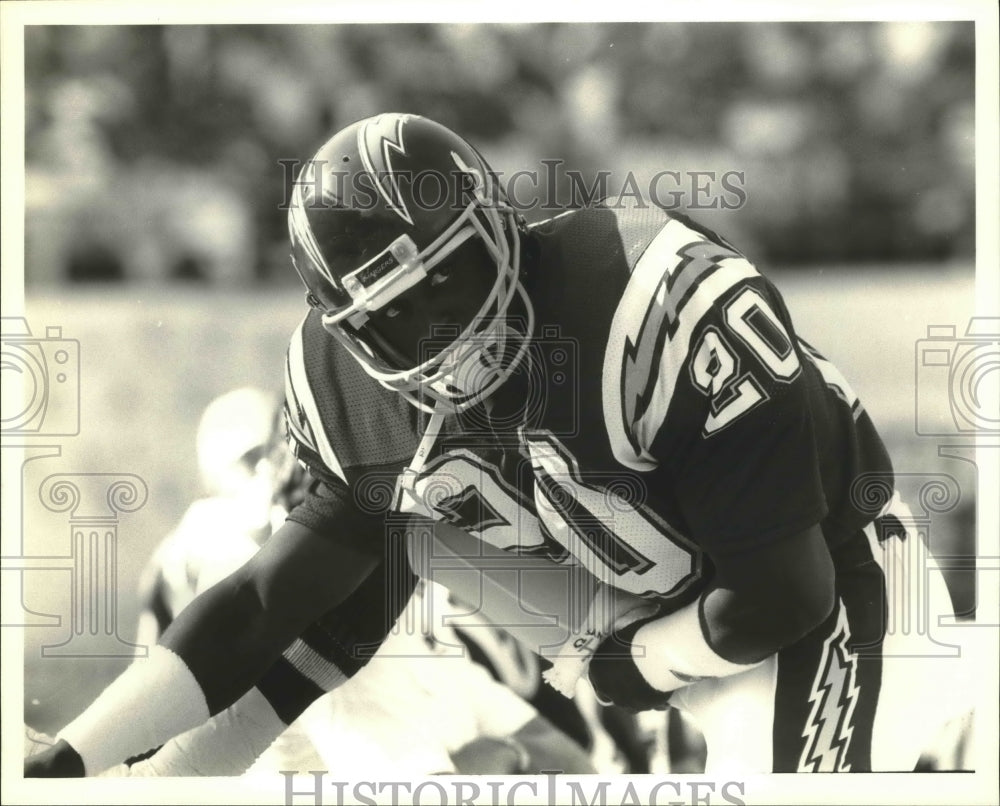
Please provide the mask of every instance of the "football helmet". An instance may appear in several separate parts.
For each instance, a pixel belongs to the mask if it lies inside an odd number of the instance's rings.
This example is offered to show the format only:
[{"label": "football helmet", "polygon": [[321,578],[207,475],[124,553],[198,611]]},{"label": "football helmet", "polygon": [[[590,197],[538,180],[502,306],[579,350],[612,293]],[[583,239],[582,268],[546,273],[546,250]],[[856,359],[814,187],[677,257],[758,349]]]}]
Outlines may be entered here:
[{"label": "football helmet", "polygon": [[199,422],[197,436],[197,454],[204,487],[208,495],[239,501],[246,519],[252,526],[259,526],[269,520],[273,504],[288,512],[302,498],[307,480],[286,441],[284,407],[276,396],[254,387],[241,387],[218,396],[206,408]]},{"label": "football helmet", "polygon": [[203,485],[210,495],[230,496],[242,489],[256,472],[256,466],[265,453],[265,447],[272,442],[274,412],[277,402],[273,395],[253,387],[241,387],[227,392],[213,399],[204,410],[199,421],[196,438],[197,457]]},{"label": "football helmet", "polygon": [[487,163],[469,143],[442,125],[418,116],[392,113],[357,121],[332,137],[302,169],[291,193],[289,223],[293,265],[307,288],[307,302],[321,312],[324,327],[345,346],[371,376],[424,411],[461,411],[485,399],[508,378],[525,356],[533,326],[532,306],[520,282],[520,221],[499,188]]}]

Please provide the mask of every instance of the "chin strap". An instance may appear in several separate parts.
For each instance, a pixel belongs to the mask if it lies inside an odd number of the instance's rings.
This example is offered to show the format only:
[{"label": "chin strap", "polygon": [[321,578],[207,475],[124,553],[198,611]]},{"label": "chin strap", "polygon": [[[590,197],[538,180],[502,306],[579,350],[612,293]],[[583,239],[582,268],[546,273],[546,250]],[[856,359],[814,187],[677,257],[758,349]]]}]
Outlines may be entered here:
[{"label": "chin strap", "polygon": [[399,491],[406,494],[415,499],[413,491],[416,482],[441,432],[446,414],[439,410],[444,407],[439,405],[434,409],[414,456],[409,465],[399,477]]}]

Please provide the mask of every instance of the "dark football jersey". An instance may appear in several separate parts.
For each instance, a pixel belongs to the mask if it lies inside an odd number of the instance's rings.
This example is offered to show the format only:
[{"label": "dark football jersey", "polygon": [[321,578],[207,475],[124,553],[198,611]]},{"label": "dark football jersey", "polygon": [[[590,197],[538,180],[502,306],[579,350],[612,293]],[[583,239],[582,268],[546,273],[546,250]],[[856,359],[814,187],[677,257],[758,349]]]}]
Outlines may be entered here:
[{"label": "dark football jersey", "polygon": [[684,217],[652,207],[597,206],[562,214],[534,227],[527,246],[527,286],[537,323],[528,359],[490,402],[446,419],[441,436],[416,474],[407,470],[420,442],[427,416],[370,378],[310,312],[292,339],[287,364],[287,409],[290,437],[297,454],[329,488],[325,497],[312,496],[290,516],[310,527],[352,540],[380,540],[381,535],[343,529],[344,507],[372,514],[395,509],[449,522],[500,548],[582,564],[602,581],[635,594],[681,601],[703,586],[713,556],[787,538],[818,522],[831,546],[839,543],[871,519],[851,498],[852,482],[862,474],[892,472],[883,444],[849,385],[831,364],[798,338],[779,291],[737,249]]}]

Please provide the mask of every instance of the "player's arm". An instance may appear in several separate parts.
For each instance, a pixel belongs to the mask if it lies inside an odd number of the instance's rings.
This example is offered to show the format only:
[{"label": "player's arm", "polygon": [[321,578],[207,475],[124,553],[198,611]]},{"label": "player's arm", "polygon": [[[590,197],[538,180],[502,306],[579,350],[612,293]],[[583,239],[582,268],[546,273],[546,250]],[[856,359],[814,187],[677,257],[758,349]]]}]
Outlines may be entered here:
[{"label": "player's arm", "polygon": [[601,697],[631,708],[644,709],[665,706],[668,693],[699,679],[727,676],[751,669],[761,660],[794,643],[824,621],[833,609],[835,598],[834,567],[821,531],[816,525],[790,537],[741,552],[717,558],[717,576],[709,588],[692,603],[668,615],[641,620],[617,632],[598,649],[590,668],[590,679]]},{"label": "player's arm", "polygon": [[234,704],[197,727],[171,739],[151,756],[119,768],[120,773],[132,777],[176,777],[235,776],[244,774],[257,759],[286,729],[287,725],[257,688],[253,688]]},{"label": "player's arm", "polygon": [[729,555],[718,555],[714,558],[717,574],[715,582],[697,603],[697,612],[707,644],[722,657],[734,663],[754,663],[795,642],[823,622],[833,609],[835,598],[834,566],[821,530],[818,525],[778,541]]},{"label": "player's arm", "polygon": [[[745,259],[722,245],[697,240],[676,250],[689,258],[673,267],[673,284],[695,290],[674,302],[674,325],[653,332],[665,340],[662,361],[638,361],[645,352],[626,351],[623,360],[624,388],[643,391],[627,420],[633,444],[617,443],[616,452],[623,462],[644,457],[675,503],[687,536],[712,559],[716,572],[709,589],[692,604],[649,622],[635,621],[603,646],[591,667],[591,680],[606,693],[612,684],[611,665],[631,669],[632,692],[620,679],[615,683],[626,695],[644,689],[649,707],[664,703],[664,694],[696,679],[736,674],[802,637],[826,618],[835,600],[833,565],[819,524],[828,512],[821,472],[817,418],[825,415],[816,404],[816,380],[802,365],[791,321],[776,289]],[[610,664],[608,652],[632,657],[632,664]],[[636,311],[648,304],[638,289]]]},{"label": "player's arm", "polygon": [[297,637],[308,624],[346,599],[378,563],[378,555],[363,553],[353,547],[321,535],[295,521],[287,521],[242,568],[206,592],[184,610],[163,636],[162,644],[183,659],[199,683],[211,714],[217,713],[247,691],[293,639]]},{"label": "player's arm", "polygon": [[[697,435],[688,450],[678,449],[673,485],[691,535],[710,557],[716,570],[708,588],[693,602],[665,616],[634,622],[601,646],[591,666],[591,679],[601,695],[621,705],[656,707],[665,704],[664,694],[696,680],[738,674],[809,633],[831,613],[835,599],[834,565],[819,523],[827,509],[820,482],[811,414],[800,385],[792,384],[783,389],[769,389],[770,398],[721,431]],[[621,664],[622,655],[633,662]]]},{"label": "player's arm", "polygon": [[[243,696],[308,624],[346,599],[378,563],[379,556],[366,554],[345,541],[332,539],[294,521],[288,521],[248,563],[199,597],[171,624],[147,661],[134,663],[79,717],[62,731],[52,752],[33,757],[25,767],[26,776],[62,776],[91,774],[163,744],[166,740],[199,725]],[[347,512],[338,529],[349,529],[353,520]]]}]

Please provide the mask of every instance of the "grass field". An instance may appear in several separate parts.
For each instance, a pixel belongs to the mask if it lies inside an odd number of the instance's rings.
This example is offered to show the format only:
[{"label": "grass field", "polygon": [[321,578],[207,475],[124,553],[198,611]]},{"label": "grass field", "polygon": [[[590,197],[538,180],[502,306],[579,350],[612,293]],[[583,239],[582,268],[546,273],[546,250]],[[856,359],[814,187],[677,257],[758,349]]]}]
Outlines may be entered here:
[{"label": "grass field", "polygon": [[[117,634],[126,639],[134,629],[136,614],[135,580],[149,553],[199,492],[194,450],[195,425],[203,408],[215,395],[241,384],[280,389],[284,348],[305,307],[297,288],[245,293],[188,287],[173,288],[128,286],[30,292],[27,304],[28,321],[36,335],[49,326],[61,326],[63,337],[80,341],[80,432],[77,436],[35,442],[60,445],[62,454],[26,463],[23,475],[23,543],[26,556],[69,556],[68,514],[51,512],[37,503],[41,482],[52,473],[126,473],[140,476],[148,486],[148,500],[137,512],[122,515],[118,524],[117,589]],[[886,438],[898,471],[915,474],[946,474],[954,479],[962,497],[948,512],[934,514],[931,524],[932,543],[939,552],[972,551],[976,476],[971,463],[938,455],[940,440],[915,433],[916,350],[929,325],[955,325],[961,335],[973,311],[972,269],[814,269],[776,275],[801,335],[827,355],[851,381]],[[66,569],[25,573],[25,605],[31,612],[60,616],[60,625],[28,628],[25,643],[25,717],[29,723],[48,732],[59,728],[91,699],[128,662],[125,657],[61,658],[41,657],[41,647],[61,642],[69,628],[71,577]],[[953,596],[962,608],[972,607],[971,575],[958,573],[951,578]],[[922,401],[947,413],[949,391],[944,383],[927,388],[920,381]]]}]

